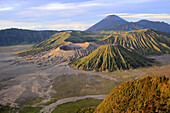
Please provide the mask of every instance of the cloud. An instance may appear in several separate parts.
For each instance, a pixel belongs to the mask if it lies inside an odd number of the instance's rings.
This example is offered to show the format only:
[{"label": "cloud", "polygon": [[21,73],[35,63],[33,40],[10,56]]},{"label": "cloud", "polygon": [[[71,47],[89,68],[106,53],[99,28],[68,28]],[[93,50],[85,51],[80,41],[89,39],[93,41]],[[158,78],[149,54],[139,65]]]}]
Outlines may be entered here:
[{"label": "cloud", "polygon": [[42,30],[84,30],[91,26],[92,24],[75,23],[74,22],[69,24],[68,23],[64,24],[47,23],[43,24],[45,23],[29,22],[17,22],[5,20],[0,20],[0,29],[13,28],[18,28],[27,29]]},{"label": "cloud", "polygon": [[157,19],[170,19],[170,14],[131,14],[127,13],[121,14],[121,13],[117,15],[123,15],[121,17],[135,18],[148,19],[146,18]]},{"label": "cloud", "polygon": [[71,24],[61,24],[53,25],[49,26],[51,25],[47,26],[45,26],[51,29],[62,30],[84,30],[90,27],[92,24],[87,24],[77,23],[73,23]]},{"label": "cloud", "polygon": [[22,22],[18,22],[7,20],[0,20],[1,25],[0,23],[0,29],[13,28],[17,28],[28,29],[32,29],[32,27],[30,27],[36,25],[36,23],[28,23]]},{"label": "cloud", "polygon": [[[154,21],[164,21],[168,23],[170,23],[170,16],[169,11],[168,2],[163,2],[160,0],[47,0],[49,1],[43,0],[31,0],[27,1],[19,0],[0,0],[0,20],[7,20],[5,21],[0,21],[0,28],[11,27],[15,27],[31,29],[55,29],[59,30],[68,29],[79,29],[83,30],[87,28],[92,24],[94,24],[102,19],[106,16],[110,14],[115,14],[129,21],[137,21],[141,19],[148,19]],[[158,13],[159,14],[154,14],[154,13]]]},{"label": "cloud", "polygon": [[129,21],[137,21],[141,19],[147,19],[153,21],[163,21],[170,24],[170,14],[157,14],[143,13],[136,14],[128,13],[113,13],[123,18],[128,20]]},{"label": "cloud", "polygon": [[83,3],[52,3],[45,5],[41,6],[33,7],[31,9],[46,10],[59,10],[70,9],[74,9],[86,7],[96,6],[103,5],[98,3],[85,2]]},{"label": "cloud", "polygon": [[119,0],[119,3],[144,3],[153,1],[155,0]]},{"label": "cloud", "polygon": [[42,5],[34,7],[29,8],[31,9],[44,10],[59,10],[74,9],[80,9],[86,7],[101,6],[114,6],[118,4],[125,4],[130,3],[128,4],[135,3],[143,3],[152,1],[154,0],[135,0],[137,1],[131,0],[124,0],[114,1],[114,4],[113,1],[109,0],[108,1],[104,0],[93,0],[91,1],[79,2],[75,3],[77,2],[67,3],[60,3],[60,2],[45,4],[47,5]]},{"label": "cloud", "polygon": [[13,9],[13,7],[3,7],[5,8],[0,8],[0,11],[8,11]]}]

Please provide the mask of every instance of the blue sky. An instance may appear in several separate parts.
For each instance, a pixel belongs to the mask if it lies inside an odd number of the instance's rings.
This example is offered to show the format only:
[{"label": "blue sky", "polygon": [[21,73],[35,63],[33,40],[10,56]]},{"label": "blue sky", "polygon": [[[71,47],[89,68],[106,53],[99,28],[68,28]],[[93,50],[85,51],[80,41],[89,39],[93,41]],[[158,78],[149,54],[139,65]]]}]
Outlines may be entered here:
[{"label": "blue sky", "polygon": [[163,21],[170,24],[170,0],[0,0],[0,29],[11,28],[11,27],[27,29],[44,30],[66,30],[70,29],[75,30],[84,30],[102,19],[108,15],[115,14],[129,21],[137,21],[141,19],[146,19],[156,21]]}]

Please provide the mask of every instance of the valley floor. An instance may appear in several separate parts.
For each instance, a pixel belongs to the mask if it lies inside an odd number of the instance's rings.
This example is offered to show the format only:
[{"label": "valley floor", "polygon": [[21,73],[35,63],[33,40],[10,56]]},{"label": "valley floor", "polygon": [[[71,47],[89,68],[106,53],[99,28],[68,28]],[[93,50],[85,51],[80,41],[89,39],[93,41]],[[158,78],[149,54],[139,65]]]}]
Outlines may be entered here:
[{"label": "valley floor", "polygon": [[3,105],[9,104],[14,107],[19,107],[21,111],[29,107],[37,107],[39,111],[46,112],[53,111],[59,105],[65,103],[88,98],[100,99],[104,99],[105,95],[106,95],[115,87],[122,83],[122,82],[141,78],[148,75],[160,75],[164,74],[170,78],[170,55],[154,56],[148,56],[158,60],[162,62],[162,66],[157,66],[146,68],[141,68],[133,70],[119,71],[112,72],[108,73],[104,72],[90,72],[78,70],[71,69],[68,65],[68,63],[64,63],[57,65],[40,66],[35,64],[27,64],[21,65],[13,64],[13,60],[17,58],[16,54],[10,54],[0,53],[0,103]]}]

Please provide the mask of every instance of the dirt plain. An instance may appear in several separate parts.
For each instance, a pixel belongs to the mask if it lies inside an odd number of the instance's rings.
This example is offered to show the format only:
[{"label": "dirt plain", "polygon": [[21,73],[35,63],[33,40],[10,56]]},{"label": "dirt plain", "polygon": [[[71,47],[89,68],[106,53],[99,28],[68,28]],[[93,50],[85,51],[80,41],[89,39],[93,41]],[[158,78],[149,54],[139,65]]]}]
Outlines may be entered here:
[{"label": "dirt plain", "polygon": [[[15,63],[16,59],[21,59],[17,55],[16,51],[9,54],[7,50],[6,53],[0,53],[0,103],[3,105],[9,105],[15,107],[33,106],[35,107],[39,106],[42,107],[41,112],[48,112],[48,110],[52,111],[57,105],[62,104],[64,98],[64,102],[69,102],[73,101],[82,99],[87,98],[97,98],[103,96],[99,99],[103,99],[112,89],[120,84],[125,81],[137,79],[149,75],[154,75],[155,72],[159,75],[164,74],[170,78],[170,55],[154,56],[150,56],[148,57],[156,59],[162,63],[162,66],[157,66],[151,67],[132,70],[125,70],[117,71],[109,73],[103,72],[88,72],[80,70],[75,70],[69,67],[68,62],[66,62],[59,64],[46,65],[46,66],[35,64],[27,64],[19,65]],[[48,105],[47,103],[53,100],[56,100]],[[39,99],[38,102],[34,100]],[[32,99],[31,103],[29,99]],[[27,104],[29,101],[31,104]]]}]

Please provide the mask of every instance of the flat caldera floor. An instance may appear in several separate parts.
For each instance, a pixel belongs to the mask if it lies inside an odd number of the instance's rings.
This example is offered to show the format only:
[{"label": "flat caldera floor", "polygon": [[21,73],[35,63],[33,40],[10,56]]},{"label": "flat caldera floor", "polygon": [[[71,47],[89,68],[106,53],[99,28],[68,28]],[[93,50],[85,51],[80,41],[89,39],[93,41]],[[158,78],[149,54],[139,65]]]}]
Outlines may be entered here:
[{"label": "flat caldera floor", "polygon": [[[8,103],[14,107],[20,107],[20,110],[23,111],[33,107],[35,111],[40,111],[40,110],[45,112],[49,110],[49,109],[54,110],[59,105],[63,103],[72,102],[72,101],[90,98],[97,99],[104,99],[105,95],[106,95],[115,87],[122,83],[122,82],[141,78],[148,75],[161,75],[163,74],[170,77],[170,69],[169,71],[170,65],[170,55],[154,56],[149,56],[155,58],[162,62],[163,66],[157,66],[145,68],[141,68],[133,70],[126,70],[111,72],[94,72],[78,70],[73,69],[68,66],[68,63],[63,63],[58,65],[40,66],[36,64],[27,64],[21,65],[13,64],[13,60],[17,58],[16,54],[12,54],[8,53],[8,54],[1,53],[0,56],[0,103],[4,105]],[[91,100],[85,100],[88,101],[93,101]]]}]

